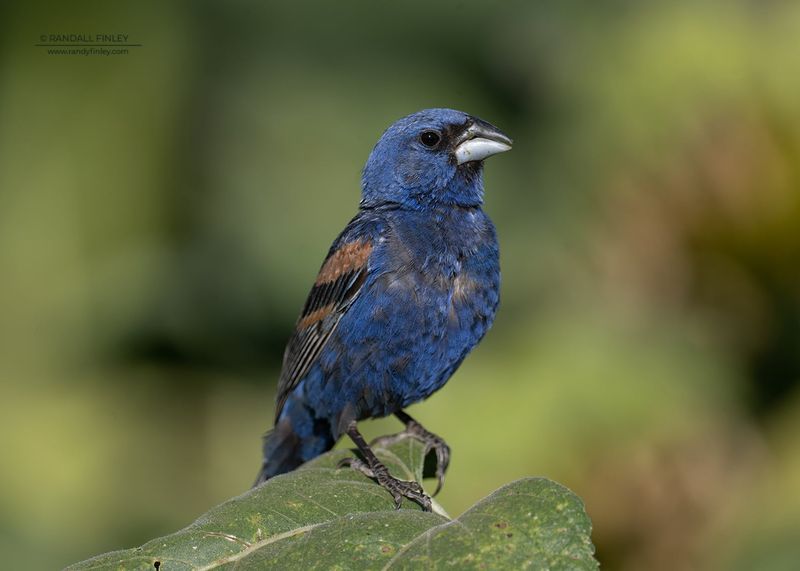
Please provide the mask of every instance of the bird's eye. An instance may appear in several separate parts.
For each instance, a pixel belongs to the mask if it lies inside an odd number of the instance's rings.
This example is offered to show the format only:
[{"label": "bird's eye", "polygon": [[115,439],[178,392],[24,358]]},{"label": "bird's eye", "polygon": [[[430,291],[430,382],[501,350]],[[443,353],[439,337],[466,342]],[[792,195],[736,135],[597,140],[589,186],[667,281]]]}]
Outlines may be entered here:
[{"label": "bird's eye", "polygon": [[421,133],[419,138],[423,145],[431,148],[436,146],[439,142],[441,140],[441,136],[435,131],[428,130]]}]

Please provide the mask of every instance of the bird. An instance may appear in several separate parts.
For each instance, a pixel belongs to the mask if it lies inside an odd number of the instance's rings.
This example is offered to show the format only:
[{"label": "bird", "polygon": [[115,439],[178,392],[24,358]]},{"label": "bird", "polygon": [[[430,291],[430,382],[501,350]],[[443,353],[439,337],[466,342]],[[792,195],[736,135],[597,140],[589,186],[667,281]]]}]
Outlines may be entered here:
[{"label": "bird", "polygon": [[292,470],[327,451],[346,433],[355,444],[362,458],[348,458],[341,462],[373,479],[391,494],[398,510],[404,497],[430,512],[432,502],[419,483],[393,477],[358,430],[358,421],[394,415],[406,426],[396,437],[412,436],[425,443],[425,452],[436,451],[437,495],[450,461],[450,448],[442,438],[423,427],[404,410],[440,390],[491,327],[498,307],[500,282],[499,249],[495,227],[483,208],[483,160],[511,149],[512,140],[494,125],[464,112],[445,108],[424,109],[395,121],[380,137],[362,170],[360,208],[329,249],[286,346],[277,389],[274,427],[264,436],[262,464],[254,486]]}]

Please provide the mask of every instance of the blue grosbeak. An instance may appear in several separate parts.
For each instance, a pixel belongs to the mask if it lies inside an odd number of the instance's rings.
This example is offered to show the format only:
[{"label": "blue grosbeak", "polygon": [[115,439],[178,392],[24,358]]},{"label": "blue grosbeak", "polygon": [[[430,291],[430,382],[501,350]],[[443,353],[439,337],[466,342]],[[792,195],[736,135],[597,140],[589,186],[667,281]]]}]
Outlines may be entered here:
[{"label": "blue grosbeak", "polygon": [[491,124],[457,110],[429,108],[396,121],[381,137],[369,157],[362,176],[362,198],[359,211],[334,242],[320,270],[286,348],[278,388],[274,429],[265,436],[263,465],[255,484],[292,469],[332,448],[341,435],[348,434],[360,450],[363,460],[350,459],[349,464],[377,481],[392,494],[398,507],[404,496],[430,510],[431,502],[418,483],[393,478],[357,430],[357,420],[394,414],[406,425],[406,430],[436,452],[439,492],[449,460],[449,449],[443,440],[416,423],[403,409],[426,398],[442,387],[491,326],[499,301],[498,247],[494,226],[483,210],[483,158],[511,149],[511,140]]}]

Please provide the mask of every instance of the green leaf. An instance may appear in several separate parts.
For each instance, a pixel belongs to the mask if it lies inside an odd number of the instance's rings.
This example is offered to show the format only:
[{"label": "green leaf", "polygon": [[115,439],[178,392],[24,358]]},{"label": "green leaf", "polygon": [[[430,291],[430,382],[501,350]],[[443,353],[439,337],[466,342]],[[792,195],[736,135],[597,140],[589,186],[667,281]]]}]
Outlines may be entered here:
[{"label": "green leaf", "polygon": [[[580,499],[563,486],[542,478],[523,479],[504,486],[453,520],[439,513],[423,513],[415,503],[405,502],[402,510],[395,510],[391,496],[375,483],[349,468],[336,469],[337,462],[351,453],[340,450],[326,454],[292,473],[271,479],[263,485],[218,506],[187,527],[171,535],[148,542],[141,547],[104,554],[69,567],[73,570],[120,570],[275,569],[433,569],[443,567],[458,569],[507,569],[593,570],[598,568],[590,539],[591,525]],[[394,475],[406,479],[421,478],[424,466],[423,447],[410,437],[388,448],[375,450]]]}]

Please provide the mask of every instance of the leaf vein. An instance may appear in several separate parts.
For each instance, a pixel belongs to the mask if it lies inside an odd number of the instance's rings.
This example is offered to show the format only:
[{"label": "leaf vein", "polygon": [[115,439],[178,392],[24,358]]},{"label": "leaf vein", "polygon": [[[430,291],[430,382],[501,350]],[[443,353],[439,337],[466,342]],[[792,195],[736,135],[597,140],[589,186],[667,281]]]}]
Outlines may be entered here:
[{"label": "leaf vein", "polygon": [[224,564],[233,562],[236,565],[242,559],[251,553],[256,551],[270,544],[299,535],[325,524],[329,522],[322,522],[301,527],[279,534],[270,537],[261,541],[252,543],[249,547],[229,556],[217,560],[208,565],[202,567],[198,567],[195,571],[206,571],[220,566]]}]

